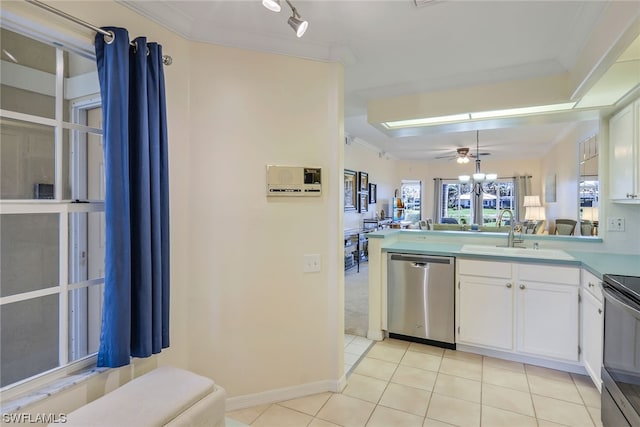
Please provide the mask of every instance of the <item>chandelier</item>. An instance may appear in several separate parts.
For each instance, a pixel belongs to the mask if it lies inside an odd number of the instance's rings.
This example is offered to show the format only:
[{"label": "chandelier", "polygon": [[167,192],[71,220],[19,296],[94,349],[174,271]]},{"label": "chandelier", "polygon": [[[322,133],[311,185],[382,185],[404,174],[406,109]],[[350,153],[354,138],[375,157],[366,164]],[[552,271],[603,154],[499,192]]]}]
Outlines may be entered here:
[{"label": "chandelier", "polygon": [[498,178],[496,173],[486,173],[486,174],[481,171],[481,164],[479,148],[479,131],[476,131],[476,147],[477,151],[475,163],[476,165],[475,173],[471,175],[460,175],[458,178],[461,183],[472,183],[472,191],[475,195],[479,197],[483,191],[483,182],[488,181],[486,182],[494,181]]}]

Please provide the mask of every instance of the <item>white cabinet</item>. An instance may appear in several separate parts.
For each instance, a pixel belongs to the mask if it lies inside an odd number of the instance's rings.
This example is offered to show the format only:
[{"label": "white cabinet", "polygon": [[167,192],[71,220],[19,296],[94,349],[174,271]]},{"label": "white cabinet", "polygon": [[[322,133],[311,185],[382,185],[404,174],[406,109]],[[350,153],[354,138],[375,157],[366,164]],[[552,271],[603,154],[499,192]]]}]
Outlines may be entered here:
[{"label": "white cabinet", "polygon": [[513,349],[513,309],[512,284],[506,280],[469,276],[460,276],[459,291],[461,297],[459,301],[459,340],[471,344],[482,345],[510,351]]},{"label": "white cabinet", "polygon": [[583,269],[582,272],[581,286],[582,316],[581,344],[584,367],[594,383],[599,390],[601,389],[601,371],[603,355],[603,309],[602,282],[592,274]]},{"label": "white cabinet", "polygon": [[609,128],[610,164],[609,163],[610,195],[612,201],[620,203],[640,203],[640,100],[637,100],[619,112],[610,119]]},{"label": "white cabinet", "polygon": [[519,333],[516,348],[518,352],[567,360],[578,361],[578,330],[579,313],[578,308],[578,286],[565,285],[556,283],[525,283],[519,280],[517,291],[517,329]]},{"label": "white cabinet", "polygon": [[457,342],[517,353],[569,361],[578,361],[579,317],[578,297],[580,280],[580,270],[574,267],[522,263],[492,262],[458,259],[458,331]]},{"label": "white cabinet", "polygon": [[512,263],[471,260],[459,260],[457,265],[458,269],[458,299],[457,303],[458,311],[458,337],[457,341],[511,351],[513,347],[513,287],[511,282],[512,272]]}]

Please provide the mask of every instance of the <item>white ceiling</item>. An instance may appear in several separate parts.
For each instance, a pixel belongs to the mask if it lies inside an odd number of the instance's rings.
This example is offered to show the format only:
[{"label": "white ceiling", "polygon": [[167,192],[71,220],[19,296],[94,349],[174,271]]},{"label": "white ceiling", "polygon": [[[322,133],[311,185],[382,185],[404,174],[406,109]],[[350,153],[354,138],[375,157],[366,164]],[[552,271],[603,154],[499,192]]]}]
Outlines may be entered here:
[{"label": "white ceiling", "polygon": [[[157,1],[122,1],[125,5],[188,39],[326,61],[341,61],[345,68],[345,133],[366,142],[393,158],[430,160],[448,153],[455,154],[456,147],[471,147],[475,153],[476,131],[472,130],[397,138],[390,137],[367,123],[367,100],[555,75],[570,72],[575,66],[610,2],[604,1],[476,1],[437,0],[418,7],[410,0],[290,0],[310,26],[300,40],[286,23],[291,12],[283,0],[281,13],[272,12],[261,6],[261,0]],[[493,158],[541,157],[574,125],[575,118],[568,115],[559,123],[522,122],[502,128],[482,130],[480,134],[480,151],[490,151]]]}]

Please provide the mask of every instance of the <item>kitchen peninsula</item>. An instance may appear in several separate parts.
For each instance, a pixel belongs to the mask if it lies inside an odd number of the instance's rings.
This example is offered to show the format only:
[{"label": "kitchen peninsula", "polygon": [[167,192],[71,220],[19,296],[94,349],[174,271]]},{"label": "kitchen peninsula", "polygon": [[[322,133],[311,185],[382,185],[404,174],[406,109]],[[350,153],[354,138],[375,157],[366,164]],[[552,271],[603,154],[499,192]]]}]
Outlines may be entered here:
[{"label": "kitchen peninsula", "polygon": [[[580,336],[581,324],[587,321],[589,307],[578,302],[589,292],[601,299],[601,279],[604,274],[640,276],[640,255],[613,254],[605,251],[602,238],[540,235],[523,235],[522,248],[507,247],[507,233],[404,230],[385,230],[369,234],[369,339],[382,340],[387,329],[387,253],[419,254],[456,257],[455,287],[456,297],[455,307],[457,348],[466,351],[578,373],[589,373],[600,388],[599,370],[589,368],[599,362],[591,363],[581,351],[585,346],[602,345],[595,332],[590,336]],[[599,313],[597,306],[593,313],[597,325]]]}]

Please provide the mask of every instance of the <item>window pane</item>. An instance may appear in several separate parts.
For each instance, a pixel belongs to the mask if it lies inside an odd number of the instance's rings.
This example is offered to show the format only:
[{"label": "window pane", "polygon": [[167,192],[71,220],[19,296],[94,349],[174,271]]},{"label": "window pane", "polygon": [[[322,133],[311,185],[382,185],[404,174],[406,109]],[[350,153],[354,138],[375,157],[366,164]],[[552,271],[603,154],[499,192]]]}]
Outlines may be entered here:
[{"label": "window pane", "polygon": [[[74,130],[71,131],[65,130],[65,141],[69,141],[69,148],[70,154],[67,158],[69,164],[65,166],[68,194],[67,199],[80,200],[103,201],[105,188],[104,167],[104,159],[102,139],[102,135]],[[100,109],[94,109],[89,112],[89,116],[99,116],[101,113]]]},{"label": "window pane", "polygon": [[55,156],[54,127],[3,118],[0,122],[0,157],[1,161],[0,192],[0,199],[20,199],[53,198],[53,186],[55,178]]},{"label": "window pane", "polygon": [[0,244],[0,296],[4,297],[10,295],[42,289],[58,285],[59,267],[59,227],[58,214],[2,214],[0,218],[0,235],[2,236]]},{"label": "window pane", "polygon": [[54,118],[55,113],[56,51],[54,47],[31,39],[2,28],[0,35],[0,43],[2,51],[2,59],[0,67],[0,79],[2,96],[0,100],[0,105],[2,109],[49,118]]},{"label": "window pane", "polygon": [[101,325],[103,293],[104,284],[69,291],[69,355],[70,361],[74,361],[98,351]]},{"label": "window pane", "polygon": [[90,213],[73,213],[69,215],[69,273],[70,283],[77,283],[104,277],[105,239],[104,234],[105,225],[104,212],[92,212]]},{"label": "window pane", "polygon": [[74,53],[64,52],[65,71],[64,86],[64,121],[86,125],[86,113],[83,109],[87,104],[91,104],[98,99],[100,90],[96,64],[95,60],[83,57]]},{"label": "window pane", "polygon": [[40,373],[58,366],[59,328],[59,299],[58,294],[28,300],[4,305],[0,307],[0,386],[4,386]]},{"label": "window pane", "polygon": [[421,216],[421,181],[416,181],[402,180],[401,185],[402,200],[405,207],[405,220],[414,223],[422,219]]},{"label": "window pane", "polygon": [[[444,222],[463,224],[471,224],[470,202],[471,184],[451,183],[443,183],[443,194],[447,205],[442,206],[441,213]],[[450,218],[450,220],[444,220],[444,218]]]}]

